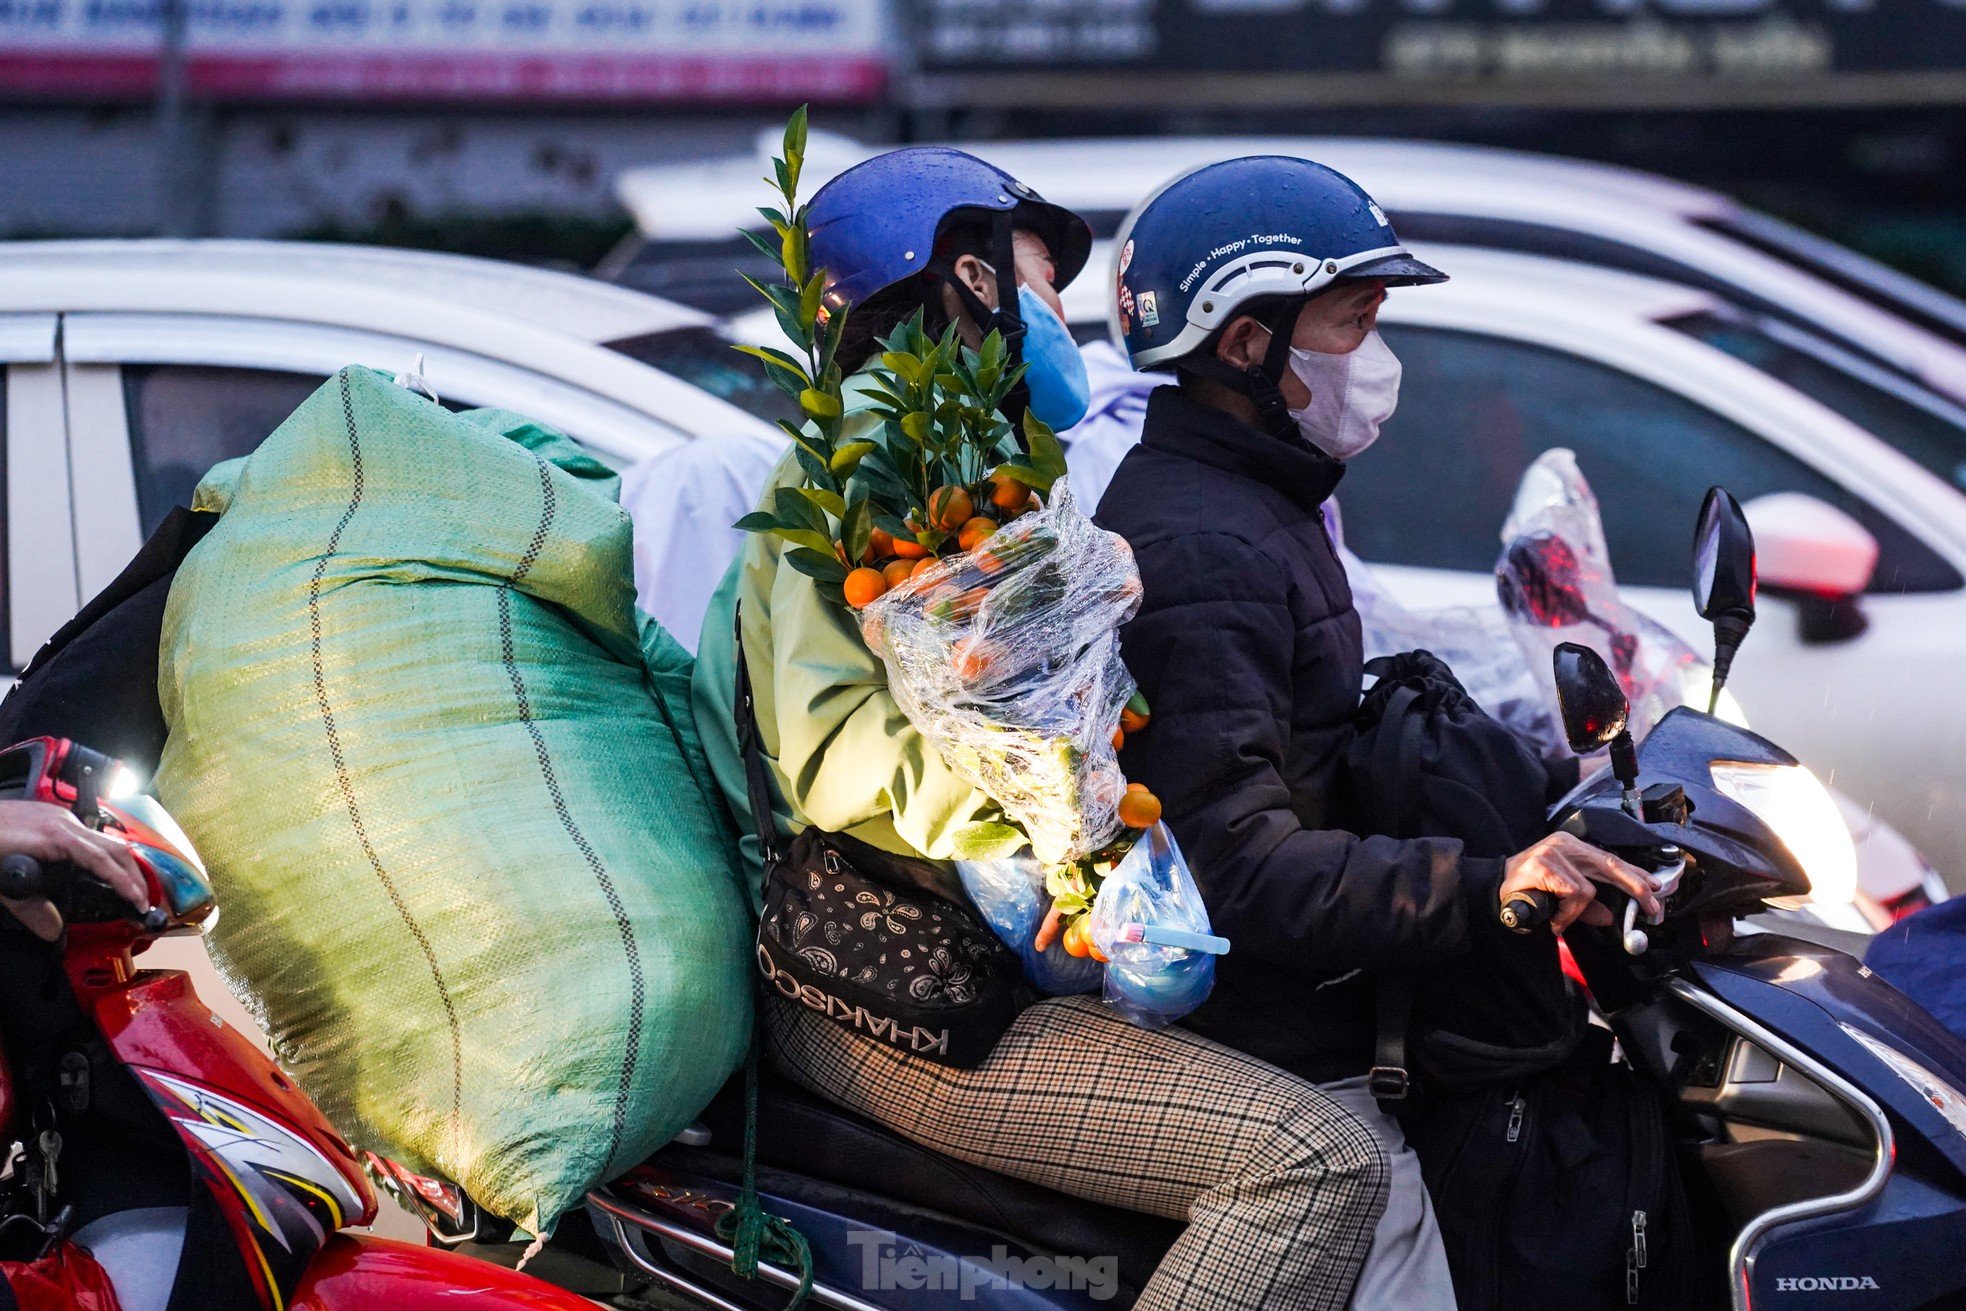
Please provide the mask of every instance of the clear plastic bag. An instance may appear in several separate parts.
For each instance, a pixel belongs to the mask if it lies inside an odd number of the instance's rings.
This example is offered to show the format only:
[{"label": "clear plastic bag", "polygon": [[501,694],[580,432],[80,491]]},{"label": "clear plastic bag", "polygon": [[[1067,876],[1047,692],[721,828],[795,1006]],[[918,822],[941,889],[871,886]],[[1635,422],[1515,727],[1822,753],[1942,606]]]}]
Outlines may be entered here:
[{"label": "clear plastic bag", "polygon": [[1091,912],[1091,937],[1105,957],[1103,999],[1138,1026],[1153,1029],[1167,1026],[1200,1006],[1213,987],[1216,956],[1227,952],[1229,942],[1213,935],[1205,905],[1176,842],[1163,823],[1146,829],[1121,861],[1104,878]]},{"label": "clear plastic bag", "polygon": [[[1621,601],[1611,567],[1596,499],[1570,451],[1558,447],[1540,456],[1526,471],[1501,532],[1502,549],[1495,570],[1498,604],[1408,611],[1374,585],[1357,586],[1367,656],[1425,648],[1444,660],[1483,709],[1552,758],[1570,755],[1558,718],[1551,655],[1559,642],[1578,642],[1597,650],[1616,673],[1631,705],[1631,727],[1640,737],[1672,707],[1695,702],[1704,707],[1709,668],[1685,642]],[[1369,578],[1369,567],[1346,554],[1347,573]]]},{"label": "clear plastic bag", "polygon": [[1121,710],[1137,689],[1120,658],[1117,629],[1138,607],[1142,586],[1130,546],[1078,512],[1065,480],[1057,482],[1049,505],[1008,522],[975,549],[949,558],[894,588],[863,610],[862,635],[886,664],[890,690],[909,720],[953,769],[995,799],[1047,868],[1079,859],[1110,843],[1122,830],[1115,810],[1126,787],[1112,742]]},{"label": "clear plastic bag", "polygon": [[1667,629],[1635,611],[1619,597],[1596,499],[1570,451],[1558,447],[1542,455],[1526,470],[1502,533],[1503,548],[1495,569],[1500,607],[1546,706],[1552,708],[1544,739],[1547,749],[1565,750],[1553,710],[1556,700],[1551,654],[1559,643],[1576,642],[1598,650],[1617,677],[1631,706],[1630,727],[1641,738],[1666,712],[1688,701],[1690,692],[1707,684],[1707,670],[1694,651]]},{"label": "clear plastic bag", "polygon": [[1035,950],[1035,939],[1050,904],[1043,868],[1028,849],[1001,859],[956,862],[964,890],[1000,938],[1019,955],[1029,982],[1048,995],[1068,995],[1088,992],[1101,987],[1103,966],[1093,959],[1072,957],[1059,939],[1042,952]]}]

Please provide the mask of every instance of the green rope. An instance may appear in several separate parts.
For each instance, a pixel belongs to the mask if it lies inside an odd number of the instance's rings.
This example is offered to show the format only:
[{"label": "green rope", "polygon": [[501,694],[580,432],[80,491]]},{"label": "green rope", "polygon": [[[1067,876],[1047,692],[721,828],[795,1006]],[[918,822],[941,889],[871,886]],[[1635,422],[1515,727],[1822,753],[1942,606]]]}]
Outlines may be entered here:
[{"label": "green rope", "polygon": [[[784,1311],[798,1311],[808,1299],[814,1280],[810,1248],[806,1237],[790,1222],[764,1210],[756,1188],[756,1160],[761,1032],[756,1026],[745,1065],[745,1115],[741,1194],[735,1206],[716,1221],[716,1233],[733,1247],[731,1270],[746,1279],[757,1279],[761,1259],[782,1268],[797,1270],[801,1281]],[[764,1018],[760,1015],[755,1023],[761,1027]]]}]

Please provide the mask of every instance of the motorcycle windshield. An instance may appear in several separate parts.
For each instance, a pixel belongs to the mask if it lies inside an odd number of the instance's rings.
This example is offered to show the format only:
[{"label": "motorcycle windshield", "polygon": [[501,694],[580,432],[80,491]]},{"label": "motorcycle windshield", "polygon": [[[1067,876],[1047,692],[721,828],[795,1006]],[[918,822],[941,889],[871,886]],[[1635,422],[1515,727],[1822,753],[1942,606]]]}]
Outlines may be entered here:
[{"label": "motorcycle windshield", "polygon": [[192,843],[160,803],[148,796],[138,795],[107,802],[104,807],[116,813],[136,853],[153,868],[174,918],[189,918],[213,903],[214,891]]}]

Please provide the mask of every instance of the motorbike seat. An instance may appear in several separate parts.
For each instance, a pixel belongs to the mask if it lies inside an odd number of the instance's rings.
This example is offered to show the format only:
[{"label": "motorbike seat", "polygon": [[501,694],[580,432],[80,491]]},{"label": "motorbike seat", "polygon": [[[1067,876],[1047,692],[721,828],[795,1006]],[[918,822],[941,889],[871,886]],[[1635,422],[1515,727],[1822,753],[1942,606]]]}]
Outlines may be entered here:
[{"label": "motorbike seat", "polygon": [[[758,1161],[777,1169],[904,1203],[1018,1239],[1033,1251],[1066,1256],[1116,1256],[1122,1282],[1136,1290],[1144,1284],[1185,1225],[1181,1222],[1086,1201],[944,1156],[820,1098],[767,1071],[761,1074],[758,1119]],[[717,1147],[732,1153],[742,1148],[744,1109],[742,1077],[729,1082],[702,1117]]]}]

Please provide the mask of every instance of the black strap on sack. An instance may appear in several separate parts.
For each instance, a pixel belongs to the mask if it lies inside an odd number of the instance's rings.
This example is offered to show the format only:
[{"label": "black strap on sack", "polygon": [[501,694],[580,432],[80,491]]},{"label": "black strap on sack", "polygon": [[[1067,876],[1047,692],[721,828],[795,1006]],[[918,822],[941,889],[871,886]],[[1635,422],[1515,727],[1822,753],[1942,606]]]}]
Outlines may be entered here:
[{"label": "black strap on sack", "polygon": [[[800,1281],[784,1311],[799,1311],[810,1295],[814,1283],[813,1260],[808,1240],[793,1224],[764,1210],[756,1185],[757,1127],[763,1015],[761,1005],[755,1008],[753,1035],[744,1066],[745,1103],[740,1196],[735,1206],[716,1220],[716,1234],[732,1245],[731,1270],[741,1277],[757,1280],[761,1259],[798,1272]],[[739,744],[745,759],[749,800],[767,874],[781,861],[771,806],[771,793],[758,740],[751,685],[742,642],[741,604],[735,614],[736,715]],[[761,994],[756,971],[751,971],[754,996]],[[744,892],[749,905],[750,889]]]},{"label": "black strap on sack", "polygon": [[741,605],[737,609],[735,641],[736,730],[745,768],[747,795],[766,877],[770,877],[783,861],[773,814],[773,794],[759,739],[753,692],[743,645]]}]

